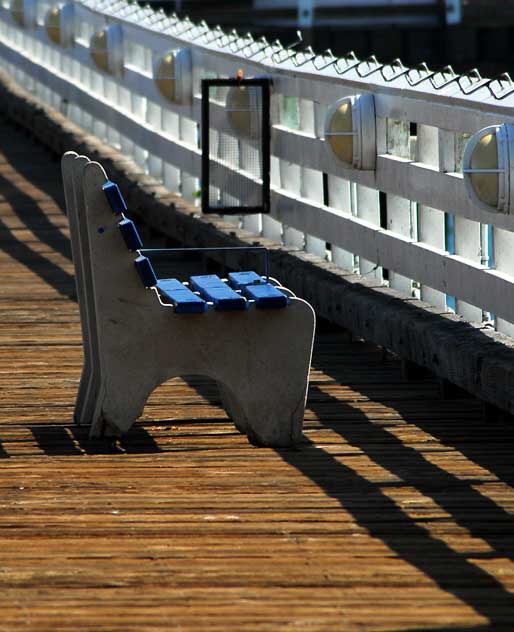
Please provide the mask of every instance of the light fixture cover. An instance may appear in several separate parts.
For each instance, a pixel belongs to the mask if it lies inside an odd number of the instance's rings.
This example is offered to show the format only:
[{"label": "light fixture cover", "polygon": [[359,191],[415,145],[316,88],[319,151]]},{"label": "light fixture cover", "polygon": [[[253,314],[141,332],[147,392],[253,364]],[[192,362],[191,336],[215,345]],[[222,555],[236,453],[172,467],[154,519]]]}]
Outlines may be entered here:
[{"label": "light fixture cover", "polygon": [[484,128],[470,137],[465,148],[463,159],[463,173],[466,190],[473,203],[484,210],[509,214],[514,211],[514,186],[511,186],[514,154],[514,126],[509,124],[501,124]]},{"label": "light fixture cover", "polygon": [[34,28],[36,25],[37,8],[35,0],[11,0],[10,9],[13,20],[20,26]]},{"label": "light fixture cover", "polygon": [[335,156],[345,165],[362,170],[374,170],[376,166],[376,127],[374,98],[372,94],[362,94],[343,98],[334,103],[327,113],[325,124],[325,139]]},{"label": "light fixture cover", "polygon": [[45,28],[48,36],[51,41],[56,44],[65,47],[69,47],[73,45],[74,39],[74,6],[71,2],[54,6],[47,11],[45,18]]},{"label": "light fixture cover", "polygon": [[122,27],[118,24],[111,24],[92,35],[90,42],[90,54],[93,61],[98,68],[107,73],[118,76],[123,75],[124,66],[123,43],[123,34]]},{"label": "light fixture cover", "polygon": [[225,110],[230,127],[237,136],[240,136],[247,140],[255,140],[260,137],[261,129],[260,87],[241,83],[238,85],[234,85],[230,87],[227,93],[225,105]]},{"label": "light fixture cover", "polygon": [[159,91],[163,97],[172,102],[177,104],[186,105],[192,103],[192,66],[191,53],[190,49],[184,48],[171,50],[155,56],[153,66],[154,80]]}]

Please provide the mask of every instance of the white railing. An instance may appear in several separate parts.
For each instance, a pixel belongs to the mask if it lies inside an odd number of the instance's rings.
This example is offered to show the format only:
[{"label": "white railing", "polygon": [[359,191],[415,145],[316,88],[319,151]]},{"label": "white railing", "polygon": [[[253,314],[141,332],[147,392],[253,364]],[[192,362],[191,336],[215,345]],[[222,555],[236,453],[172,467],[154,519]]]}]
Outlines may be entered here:
[{"label": "white railing", "polygon": [[[426,69],[408,70],[399,63],[384,67],[372,59],[358,63],[349,58],[335,61],[329,53],[315,58],[309,51],[295,52],[267,42],[190,23],[121,0],[104,2],[89,0],[74,4],[74,45],[65,48],[52,43],[43,24],[51,3],[16,0],[28,17],[33,9],[36,21],[20,26],[5,0],[0,10],[0,63],[25,86],[86,129],[129,154],[152,175],[193,203],[198,199],[201,158],[200,144],[201,78],[234,75],[241,68],[245,75],[272,77],[272,202],[270,215],[231,218],[253,232],[309,252],[426,301],[443,310],[452,309],[475,322],[491,322],[500,331],[514,336],[514,217],[506,213],[491,213],[474,204],[466,194],[461,169],[466,136],[488,125],[514,122],[514,98],[507,80],[487,82],[474,75],[458,77],[447,71],[433,74]],[[362,171],[343,166],[325,141],[325,116],[335,102],[343,96],[373,93],[376,116],[376,170]],[[188,104],[175,103],[162,97],[153,78],[153,61],[169,49],[189,49],[192,62],[192,92]],[[118,75],[101,72],[91,59],[89,38],[102,27],[118,23],[123,32],[123,69]],[[245,139],[235,139],[240,156],[239,165],[225,164],[241,178],[254,177],[244,169]]]}]

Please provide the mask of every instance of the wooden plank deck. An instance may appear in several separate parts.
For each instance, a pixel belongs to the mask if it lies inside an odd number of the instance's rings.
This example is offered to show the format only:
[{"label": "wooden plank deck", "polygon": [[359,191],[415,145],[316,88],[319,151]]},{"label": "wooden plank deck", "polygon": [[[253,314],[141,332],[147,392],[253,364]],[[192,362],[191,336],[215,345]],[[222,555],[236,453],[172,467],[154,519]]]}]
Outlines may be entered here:
[{"label": "wooden plank deck", "polygon": [[182,631],[223,630],[251,631],[514,630],[514,502],[513,427],[482,420],[480,403],[472,399],[440,401],[435,381],[404,382],[398,362],[367,343],[346,341],[341,331],[324,331],[317,337],[306,419],[306,442],[296,450],[257,449],[249,445],[227,420],[211,382],[174,380],[154,392],[141,421],[128,435],[116,454],[87,440],[87,430],[74,428],[71,418],[81,366],[80,330],[58,166],[45,151],[13,128],[0,125],[0,630],[178,630]]}]

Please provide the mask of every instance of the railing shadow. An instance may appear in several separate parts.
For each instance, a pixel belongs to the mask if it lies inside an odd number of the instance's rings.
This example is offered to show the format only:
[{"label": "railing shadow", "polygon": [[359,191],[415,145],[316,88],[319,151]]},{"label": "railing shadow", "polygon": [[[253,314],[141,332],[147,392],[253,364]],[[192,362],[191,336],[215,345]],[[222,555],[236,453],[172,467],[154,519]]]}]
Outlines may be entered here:
[{"label": "railing shadow", "polygon": [[[60,166],[60,162],[39,144],[35,143],[32,139],[9,123],[7,128],[13,140],[8,143],[3,143],[0,149],[0,158],[5,157],[14,170],[33,186],[37,187],[55,203],[58,208],[65,209],[65,205]],[[71,245],[68,239],[57,230],[55,226],[42,211],[36,198],[27,193],[4,176],[0,176],[0,189],[5,200],[11,204],[13,210],[42,243],[46,244],[67,258],[71,260]],[[31,145],[34,150],[31,160],[27,160],[27,145]],[[0,120],[0,128],[4,122]],[[19,146],[24,149],[19,152]],[[20,216],[19,209],[23,211]]]},{"label": "railing shadow", "polygon": [[[62,190],[59,164],[39,146],[35,144],[33,160],[27,160],[26,144],[30,141],[20,132],[9,127],[9,133],[13,135],[12,142],[2,144],[0,155],[5,157],[16,172],[51,198],[59,208],[64,208],[64,200]],[[0,175],[0,190],[2,198],[11,205],[12,210],[28,230],[32,232],[38,240],[71,261],[71,245],[69,240],[47,216],[40,207],[37,200],[3,175]],[[16,237],[16,230],[9,228],[0,218],[0,247],[15,260],[27,267],[64,296],[76,301],[75,278],[42,254],[33,249],[29,245]],[[17,135],[24,150],[20,152],[16,139]]]},{"label": "railing shadow", "polygon": [[[3,198],[10,204],[15,215],[21,219],[27,228],[33,232],[40,242],[47,245],[63,256],[71,260],[71,245],[69,241],[52,222],[39,205],[39,201],[27,193],[4,176],[0,174],[0,190]],[[56,180],[60,183],[60,171],[58,166],[50,161],[45,170],[46,178],[35,182],[35,175],[32,171],[26,174],[22,173],[27,169],[26,162],[16,156],[12,158],[14,168],[50,196],[59,208],[65,208],[64,201],[57,196],[52,195]],[[49,176],[49,171],[55,170],[55,175]],[[7,153],[2,146],[2,154]],[[54,186],[49,187],[53,182]]]},{"label": "railing shadow", "polygon": [[[57,264],[54,263],[46,257],[31,248],[25,243],[17,238],[12,230],[8,228],[4,222],[0,219],[0,248],[13,259],[17,261],[28,268],[38,276],[46,283],[55,289],[59,294],[76,302],[77,300],[74,276],[70,274]],[[1,233],[8,235],[5,239]]]},{"label": "railing shadow", "polygon": [[[360,416],[360,424],[346,424],[323,420],[323,403],[329,402],[344,414],[345,404],[315,386],[311,390],[309,408],[318,414],[323,425],[342,436],[350,445],[362,449],[368,457],[432,500],[452,516],[456,523],[465,528],[473,535],[486,541],[497,553],[514,561],[514,516],[472,486],[476,481],[462,481],[443,468],[429,461],[417,450],[409,447],[388,431],[369,422],[365,416]],[[514,464],[495,456],[494,449],[495,445],[505,450],[506,445],[514,446],[514,427],[501,424],[496,425],[496,438],[491,434],[487,439],[487,446],[483,443],[485,423],[481,417],[481,407],[477,400],[475,418],[466,419],[465,441],[461,434],[456,439],[454,424],[445,425],[441,420],[434,419],[427,401],[426,414],[421,418],[418,414],[411,423],[441,443],[458,451],[467,459],[485,469],[506,484],[512,486],[514,479]],[[377,389],[359,385],[359,393],[395,409],[400,417],[408,421],[412,411],[404,401],[377,397]],[[331,369],[318,363],[317,367],[330,376]],[[471,406],[470,400],[464,400],[463,405]],[[496,540],[495,535],[501,535],[501,541]],[[497,534],[492,527],[493,523],[497,528]],[[458,490],[459,497],[452,493]],[[356,414],[356,409],[352,408],[352,414]],[[468,510],[472,507],[472,516]]]},{"label": "railing shadow", "polygon": [[[403,559],[427,575],[442,589],[456,596],[488,619],[493,630],[506,623],[505,612],[514,612],[514,596],[492,575],[466,559],[466,555],[455,551],[444,542],[431,535],[404,512],[394,501],[381,491],[380,486],[370,482],[324,450],[317,448],[307,439],[307,445],[297,450],[278,450],[284,461],[293,466],[315,483],[329,496],[335,499],[372,536],[380,539]],[[403,485],[412,486],[438,504],[459,525],[469,530],[471,534],[487,542],[498,555],[514,559],[514,517],[471,486],[473,482],[461,481],[449,472],[425,459],[422,454],[404,444],[387,430],[372,424],[365,415],[343,401],[326,393],[317,385],[310,389],[308,408],[316,413],[322,426],[341,436],[351,446],[359,448],[370,460],[401,479]],[[421,424],[416,419],[413,423],[433,435],[438,430],[427,421]],[[330,363],[314,360],[314,367],[331,375]],[[402,401],[383,401],[392,406],[402,415]],[[330,418],[326,413],[326,404],[330,404],[331,411]],[[355,502],[357,493],[366,503]],[[352,422],[337,421],[351,416]],[[366,386],[358,390],[366,396]],[[408,410],[403,415],[408,422]],[[460,443],[454,446],[462,452]],[[341,366],[336,370],[340,377]]]}]

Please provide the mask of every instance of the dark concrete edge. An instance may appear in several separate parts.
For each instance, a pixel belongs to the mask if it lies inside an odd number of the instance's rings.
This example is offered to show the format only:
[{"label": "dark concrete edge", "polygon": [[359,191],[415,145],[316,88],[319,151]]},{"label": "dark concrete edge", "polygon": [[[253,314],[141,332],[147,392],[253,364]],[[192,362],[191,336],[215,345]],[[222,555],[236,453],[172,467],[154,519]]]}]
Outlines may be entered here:
[{"label": "dark concrete edge", "polygon": [[[402,358],[420,365],[493,405],[514,414],[514,341],[488,328],[471,324],[459,316],[441,312],[425,303],[346,271],[303,251],[290,250],[279,244],[251,234],[225,222],[219,216],[202,216],[198,209],[166,189],[131,160],[99,139],[81,129],[64,116],[26,91],[4,72],[0,71],[1,110],[7,118],[24,128],[57,155],[72,150],[98,161],[103,165],[109,177],[120,185],[131,212],[161,234],[190,247],[262,245],[270,249],[270,273],[301,297],[312,304],[318,315],[351,331],[356,335],[391,350]],[[227,262],[228,267],[259,265],[249,254],[234,253]]]}]

